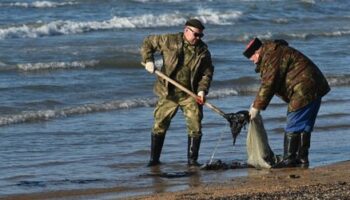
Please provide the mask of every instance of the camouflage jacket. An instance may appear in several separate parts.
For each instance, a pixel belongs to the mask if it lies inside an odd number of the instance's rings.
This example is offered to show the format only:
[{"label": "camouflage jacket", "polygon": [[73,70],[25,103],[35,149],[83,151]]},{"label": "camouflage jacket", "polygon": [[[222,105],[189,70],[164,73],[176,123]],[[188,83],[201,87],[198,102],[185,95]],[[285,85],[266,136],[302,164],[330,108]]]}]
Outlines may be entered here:
[{"label": "camouflage jacket", "polygon": [[[173,73],[174,73],[176,68],[180,63],[183,58],[183,49],[184,39],[183,33],[178,33],[176,34],[152,35],[145,38],[142,45],[141,50],[142,62],[154,61],[154,53],[158,52],[162,55],[163,59],[163,65],[160,70],[167,76],[172,77]],[[187,88],[196,93],[203,90],[206,94],[208,93],[214,71],[214,67],[212,64],[211,55],[205,43],[200,40],[195,49],[196,56],[194,56],[195,61],[191,62],[191,66],[187,66],[191,68],[191,88]],[[154,86],[154,92],[159,96],[167,96],[169,93],[169,82],[158,77],[156,82]]]},{"label": "camouflage jacket", "polygon": [[315,100],[327,94],[330,90],[327,80],[317,66],[307,57],[300,52],[293,48],[288,46],[288,44],[284,41],[277,42],[267,41],[262,46],[256,70],[257,73],[260,72],[261,78],[261,85],[254,102],[253,107],[263,110],[267,107],[270,101],[275,94],[288,103],[288,111],[291,112],[295,111],[305,106]]}]

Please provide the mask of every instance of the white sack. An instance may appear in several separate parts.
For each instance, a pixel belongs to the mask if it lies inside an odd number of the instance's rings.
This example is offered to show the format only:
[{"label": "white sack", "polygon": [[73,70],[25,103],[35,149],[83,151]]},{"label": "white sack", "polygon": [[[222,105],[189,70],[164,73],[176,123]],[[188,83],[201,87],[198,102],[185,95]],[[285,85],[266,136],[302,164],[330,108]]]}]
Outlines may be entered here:
[{"label": "white sack", "polygon": [[259,113],[255,119],[250,121],[248,129],[247,142],[246,141],[248,159],[247,163],[257,168],[271,168],[271,166],[277,162],[277,158],[274,154],[270,147],[268,142],[268,138],[264,127],[262,118],[260,114]]}]

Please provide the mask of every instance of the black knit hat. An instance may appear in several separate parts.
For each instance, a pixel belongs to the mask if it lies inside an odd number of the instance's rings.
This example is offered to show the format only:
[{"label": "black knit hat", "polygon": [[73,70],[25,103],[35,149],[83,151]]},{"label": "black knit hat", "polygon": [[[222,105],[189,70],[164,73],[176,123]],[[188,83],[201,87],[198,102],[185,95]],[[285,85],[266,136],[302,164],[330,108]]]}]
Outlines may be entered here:
[{"label": "black knit hat", "polygon": [[254,39],[250,41],[245,50],[243,53],[243,55],[249,59],[255,52],[257,50],[262,46],[262,42],[257,38],[254,38]]},{"label": "black knit hat", "polygon": [[187,26],[189,26],[197,28],[201,30],[204,30],[205,28],[203,24],[197,19],[190,19],[184,24]]}]

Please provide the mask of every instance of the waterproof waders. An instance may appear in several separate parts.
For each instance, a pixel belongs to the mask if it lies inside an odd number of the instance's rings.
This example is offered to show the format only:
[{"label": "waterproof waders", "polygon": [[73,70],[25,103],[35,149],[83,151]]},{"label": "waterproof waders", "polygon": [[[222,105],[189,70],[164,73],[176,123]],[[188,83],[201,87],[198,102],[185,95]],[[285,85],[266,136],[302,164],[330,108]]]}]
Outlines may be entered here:
[{"label": "waterproof waders", "polygon": [[156,135],[152,133],[151,138],[151,153],[150,160],[147,166],[155,166],[160,164],[160,162],[159,160],[163,145],[165,137],[165,135]]}]

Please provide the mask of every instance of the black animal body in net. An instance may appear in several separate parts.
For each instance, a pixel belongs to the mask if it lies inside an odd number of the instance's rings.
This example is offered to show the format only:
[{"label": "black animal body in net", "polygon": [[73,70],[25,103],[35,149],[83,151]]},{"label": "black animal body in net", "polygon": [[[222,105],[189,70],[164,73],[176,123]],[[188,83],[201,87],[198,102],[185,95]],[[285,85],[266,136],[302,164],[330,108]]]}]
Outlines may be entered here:
[{"label": "black animal body in net", "polygon": [[233,145],[235,145],[236,139],[236,138],[239,134],[240,133],[242,128],[249,122],[249,112],[246,110],[242,110],[235,113],[228,113],[223,116],[229,121],[231,132],[233,139]]},{"label": "black animal body in net", "polygon": [[238,161],[233,161],[230,163],[226,163],[220,160],[215,160],[210,163],[203,164],[200,168],[202,170],[221,170],[236,169],[249,168],[250,166],[246,163]]}]

